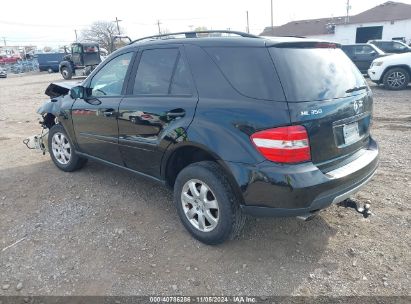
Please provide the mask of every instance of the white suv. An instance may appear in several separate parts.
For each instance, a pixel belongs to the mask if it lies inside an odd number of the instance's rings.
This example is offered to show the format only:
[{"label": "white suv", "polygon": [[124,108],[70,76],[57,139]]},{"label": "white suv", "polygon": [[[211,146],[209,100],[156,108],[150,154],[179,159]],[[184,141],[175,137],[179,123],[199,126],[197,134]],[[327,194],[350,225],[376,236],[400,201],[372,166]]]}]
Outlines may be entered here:
[{"label": "white suv", "polygon": [[385,88],[391,90],[398,90],[405,89],[410,81],[411,69],[411,53],[405,53],[403,54],[397,54],[375,59],[372,63],[370,68],[368,71],[369,76],[372,81],[378,84],[383,83]]}]

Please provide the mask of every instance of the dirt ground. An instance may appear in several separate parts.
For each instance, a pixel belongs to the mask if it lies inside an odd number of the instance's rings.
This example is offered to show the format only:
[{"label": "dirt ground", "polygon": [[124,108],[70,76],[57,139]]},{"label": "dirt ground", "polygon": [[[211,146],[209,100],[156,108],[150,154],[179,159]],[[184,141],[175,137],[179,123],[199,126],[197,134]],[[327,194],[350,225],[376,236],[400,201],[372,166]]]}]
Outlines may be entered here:
[{"label": "dirt ground", "polygon": [[23,138],[40,132],[36,110],[47,97],[43,93],[48,83],[62,78],[59,74],[37,74],[0,79],[0,295],[140,295],[157,294],[210,295],[374,295],[410,295],[411,255],[410,213],[411,185],[411,88],[398,92],[391,92],[372,85],[375,98],[375,114],[372,132],[381,147],[381,165],[374,179],[354,197],[363,203],[370,201],[374,215],[366,219],[350,209],[334,206],[324,211],[312,221],[303,222],[294,218],[278,219],[250,219],[240,238],[216,247],[206,246],[191,238],[180,222],[172,204],[170,191],[152,182],[125,172],[90,161],[83,170],[73,173],[64,173],[54,166],[48,156],[27,149],[22,143]]}]

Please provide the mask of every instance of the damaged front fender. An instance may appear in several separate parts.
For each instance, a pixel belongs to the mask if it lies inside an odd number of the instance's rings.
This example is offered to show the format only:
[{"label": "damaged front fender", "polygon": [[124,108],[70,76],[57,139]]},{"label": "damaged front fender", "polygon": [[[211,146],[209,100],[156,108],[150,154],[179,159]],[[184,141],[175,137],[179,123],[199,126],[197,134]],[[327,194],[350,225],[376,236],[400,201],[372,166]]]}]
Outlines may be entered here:
[{"label": "damaged front fender", "polygon": [[43,129],[40,134],[28,137],[23,142],[28,148],[43,152],[44,155],[48,149],[48,131],[62,118],[68,118],[68,114],[74,102],[69,93],[71,88],[79,84],[75,83],[62,82],[60,83],[52,83],[46,88],[45,94],[51,98],[47,100],[38,108],[37,113],[42,116],[43,120],[40,123]]},{"label": "damaged front fender", "polygon": [[78,84],[75,83],[62,82],[60,83],[52,83],[46,88],[45,94],[51,98],[45,101],[41,107],[37,110],[37,114],[44,115],[48,113],[52,114],[57,117],[60,113],[62,106],[63,101],[69,101],[73,102],[69,95],[70,89]]}]

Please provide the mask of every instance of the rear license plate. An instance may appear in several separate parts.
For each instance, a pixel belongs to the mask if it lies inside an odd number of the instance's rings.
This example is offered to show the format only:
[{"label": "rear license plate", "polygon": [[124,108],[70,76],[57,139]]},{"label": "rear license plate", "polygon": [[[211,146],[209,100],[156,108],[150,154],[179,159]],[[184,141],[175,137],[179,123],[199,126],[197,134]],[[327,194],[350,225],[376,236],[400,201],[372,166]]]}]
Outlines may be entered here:
[{"label": "rear license plate", "polygon": [[354,122],[356,123],[351,123],[343,126],[344,140],[344,141],[346,145],[351,144],[359,140],[360,137],[359,134],[358,122]]}]

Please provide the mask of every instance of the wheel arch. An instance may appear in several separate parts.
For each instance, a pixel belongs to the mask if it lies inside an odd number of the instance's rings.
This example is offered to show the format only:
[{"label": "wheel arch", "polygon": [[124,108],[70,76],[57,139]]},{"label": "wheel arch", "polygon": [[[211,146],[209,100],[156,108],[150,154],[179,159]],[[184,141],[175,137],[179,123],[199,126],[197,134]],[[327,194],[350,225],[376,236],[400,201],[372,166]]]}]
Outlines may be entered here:
[{"label": "wheel arch", "polygon": [[178,174],[185,168],[191,164],[203,161],[214,161],[220,166],[227,177],[233,189],[242,202],[242,195],[238,184],[229,167],[221,157],[200,143],[190,142],[182,142],[184,143],[176,144],[167,150],[162,160],[161,171],[161,175],[168,186],[173,187]]},{"label": "wheel arch", "polygon": [[380,83],[382,83],[387,72],[392,69],[397,68],[401,68],[405,69],[408,73],[411,79],[411,67],[405,64],[399,64],[397,65],[393,65],[386,67],[381,75],[380,79]]}]

